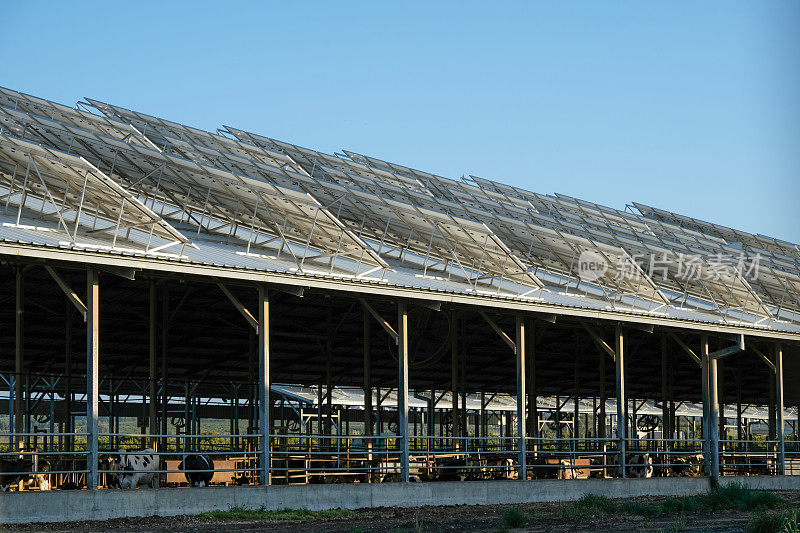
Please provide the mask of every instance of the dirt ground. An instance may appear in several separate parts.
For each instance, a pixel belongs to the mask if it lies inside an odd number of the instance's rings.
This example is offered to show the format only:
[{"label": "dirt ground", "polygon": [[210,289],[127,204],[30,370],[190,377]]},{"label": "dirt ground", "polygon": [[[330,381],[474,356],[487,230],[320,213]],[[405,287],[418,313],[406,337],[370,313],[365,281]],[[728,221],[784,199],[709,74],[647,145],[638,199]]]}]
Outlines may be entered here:
[{"label": "dirt ground", "polygon": [[[562,516],[563,508],[570,503],[547,503],[541,504],[477,506],[444,506],[438,507],[361,509],[347,517],[328,520],[288,521],[233,521],[186,516],[162,518],[156,517],[121,519],[98,522],[89,521],[72,523],[16,525],[5,527],[8,532],[70,532],[133,531],[139,533],[188,532],[280,532],[284,531],[329,533],[348,532],[459,532],[463,531],[476,532],[505,531],[503,516],[509,509],[516,508],[528,514],[525,526],[512,531],[541,532],[566,532],[575,533],[628,531],[647,532],[672,532],[677,531],[700,532],[745,532],[750,513],[742,511],[733,511],[652,518],[633,516],[605,516],[566,518]],[[794,507],[800,507],[800,492],[779,492]],[[662,498],[641,498],[637,501],[652,503],[660,502]]]}]

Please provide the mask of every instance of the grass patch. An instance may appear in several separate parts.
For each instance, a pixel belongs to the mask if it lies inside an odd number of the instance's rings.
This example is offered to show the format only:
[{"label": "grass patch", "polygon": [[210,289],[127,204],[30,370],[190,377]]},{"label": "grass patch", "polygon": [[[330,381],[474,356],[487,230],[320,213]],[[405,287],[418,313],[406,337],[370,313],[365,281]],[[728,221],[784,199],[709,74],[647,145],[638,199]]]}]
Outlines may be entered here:
[{"label": "grass patch", "polygon": [[520,510],[516,508],[510,508],[504,513],[503,518],[503,523],[504,527],[509,528],[519,528],[523,526],[526,518],[524,513]]},{"label": "grass patch", "polygon": [[754,513],[748,524],[748,533],[800,533],[800,509],[791,509],[782,511],[776,510],[765,510]]},{"label": "grass patch", "polygon": [[611,499],[603,496],[585,495],[571,505],[562,508],[561,515],[566,518],[605,515],[633,515],[649,517],[724,510],[740,510],[751,511],[775,509],[786,504],[784,499],[770,492],[752,490],[738,484],[734,484],[715,489],[705,494],[693,496],[669,498],[658,504],[653,504]]},{"label": "grass patch", "polygon": [[316,511],[311,511],[303,509],[286,509],[269,511],[264,509],[250,509],[239,507],[233,507],[226,511],[218,510],[205,512],[198,515],[202,518],[207,518],[217,520],[242,520],[301,521],[327,519],[335,519],[349,517],[355,513],[351,510],[339,509]]}]

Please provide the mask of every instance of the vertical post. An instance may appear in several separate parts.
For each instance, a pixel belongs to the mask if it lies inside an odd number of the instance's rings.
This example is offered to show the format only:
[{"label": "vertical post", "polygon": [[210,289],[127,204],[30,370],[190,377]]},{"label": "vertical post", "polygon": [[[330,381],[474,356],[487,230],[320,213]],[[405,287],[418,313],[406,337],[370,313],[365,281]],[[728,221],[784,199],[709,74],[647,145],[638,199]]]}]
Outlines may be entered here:
[{"label": "vertical post", "polygon": [[65,441],[65,449],[70,452],[74,451],[74,440],[73,435],[69,435],[74,431],[72,422],[73,418],[72,413],[72,378],[71,374],[72,366],[72,320],[71,322],[73,308],[71,302],[67,301],[65,315],[65,371],[64,375],[65,385],[65,409],[66,413],[64,429],[67,434]]},{"label": "vertical post", "polygon": [[265,286],[259,286],[258,291],[259,300],[258,345],[258,383],[259,405],[259,432],[261,437],[260,454],[260,485],[270,485],[270,461],[271,461],[269,432],[270,428],[270,361],[269,294]]},{"label": "vertical post", "polygon": [[[539,427],[536,373],[536,320],[534,319],[529,330],[526,331],[529,340],[526,344],[526,357],[528,361],[527,387],[528,403],[528,416],[527,431],[529,435],[535,439],[539,437],[538,431]],[[534,452],[538,449],[539,440],[534,440],[532,444],[532,448]]]},{"label": "vertical post", "polygon": [[[367,438],[373,435],[373,394],[371,378],[371,319],[369,311],[364,306],[363,313],[363,351],[364,407],[364,434]],[[373,458],[372,452],[375,440],[368,438],[365,441],[370,466]],[[367,482],[372,482],[372,471],[367,471]]]},{"label": "vertical post", "polygon": [[573,420],[573,424],[572,439],[570,449],[573,450],[577,450],[579,434],[579,417],[580,413],[579,406],[580,380],[578,347],[576,342],[576,352],[574,358],[574,367],[573,371],[574,375]]},{"label": "vertical post", "polygon": [[398,393],[397,397],[398,417],[398,437],[401,442],[401,466],[402,470],[401,481],[406,482],[410,481],[409,458],[408,415],[409,378],[408,373],[408,315],[405,301],[401,300],[398,303]]},{"label": "vertical post", "polygon": [[[332,303],[329,297],[327,303],[326,330],[326,404],[325,409],[326,413],[325,422],[325,435],[329,436],[333,434],[333,426],[332,419],[333,415],[332,396],[333,393],[332,372],[333,346],[332,341],[333,332],[332,315]],[[328,438],[325,442],[330,446],[334,445],[334,441]],[[340,444],[340,441],[335,444]]]},{"label": "vertical post", "polygon": [[19,451],[23,446],[24,438],[19,435],[24,431],[23,375],[24,367],[23,341],[24,325],[24,297],[23,268],[18,266],[15,270],[16,278],[16,303],[15,326],[15,363],[14,386],[14,427],[13,429],[15,434],[14,449]]},{"label": "vertical post", "polygon": [[369,436],[373,435],[373,416],[371,374],[371,326],[370,322],[371,318],[368,310],[364,307],[363,312],[363,338],[364,376],[364,435]]},{"label": "vertical post", "polygon": [[[601,444],[604,454],[606,450],[606,444],[605,440],[607,436],[606,431],[606,402],[607,398],[606,393],[606,355],[603,350],[598,350],[599,362],[599,411],[599,416],[597,432],[598,438],[601,439],[600,445]],[[603,463],[607,463],[605,456]]]},{"label": "vertical post", "polygon": [[163,287],[162,318],[161,319],[162,324],[161,339],[161,422],[161,431],[164,436],[163,441],[162,451],[167,451],[169,442],[166,436],[168,433],[169,404],[168,389],[168,370],[167,363],[168,349],[169,305],[169,296],[168,285],[164,282]]},{"label": "vertical post", "polygon": [[[661,339],[661,392],[662,414],[662,432],[663,450],[667,451],[671,449],[671,443],[669,439],[672,439],[671,422],[669,414],[668,391],[668,351],[667,338],[666,334],[662,334]],[[671,463],[673,461],[667,460]]]},{"label": "vertical post", "polygon": [[524,316],[517,314],[516,319],[516,374],[517,382],[516,386],[517,434],[519,441],[518,447],[519,453],[518,465],[519,471],[518,479],[522,480],[527,480],[527,468],[526,437],[527,433],[526,422],[526,411],[525,407],[526,397],[526,378],[525,325]]},{"label": "vertical post", "polygon": [[724,396],[723,361],[715,359],[717,376],[717,402],[718,418],[717,423],[720,442],[720,450],[724,452],[724,442],[726,439],[726,421],[724,405]]},{"label": "vertical post", "polygon": [[624,334],[621,326],[616,326],[615,331],[615,356],[616,378],[617,414],[617,427],[618,439],[619,461],[622,479],[626,477],[626,431],[627,421],[625,411],[626,402],[625,381],[624,348]]},{"label": "vertical post", "polygon": [[[158,433],[157,410],[157,356],[156,352],[157,348],[157,294],[155,282],[152,280],[149,284],[149,297],[150,301],[149,306],[149,430],[152,436]],[[157,441],[156,437],[150,437],[150,446],[155,449]]]},{"label": "vertical post", "polygon": [[777,422],[776,426],[778,442],[778,475],[785,475],[785,450],[784,427],[784,412],[783,389],[783,367],[782,346],[779,344],[775,344],[775,378],[776,400]]},{"label": "vertical post", "polygon": [[709,356],[709,351],[708,336],[703,334],[701,343],[702,357],[708,367],[707,375],[708,377],[708,383],[707,387],[708,393],[708,419],[705,421],[708,428],[707,432],[710,462],[710,475],[713,487],[717,485],[719,481],[719,441],[720,437],[719,432],[718,371],[717,361]]},{"label": "vertical post", "polygon": [[703,354],[708,354],[708,337],[704,333],[701,337],[701,351],[700,355],[701,363],[701,373],[702,403],[703,411],[701,420],[701,424],[703,445],[703,452],[706,474],[712,476],[710,448],[710,437],[708,421],[709,415],[709,370],[708,357]]},{"label": "vertical post", "polygon": [[458,437],[460,437],[460,418],[458,405],[459,389],[458,344],[458,319],[455,311],[453,311],[451,317],[452,336],[451,341],[451,380],[452,402],[452,425],[453,449],[457,451],[460,447]]},{"label": "vertical post", "polygon": [[87,408],[87,489],[94,490],[98,488],[98,466],[99,452],[98,429],[99,405],[99,275],[97,270],[89,268],[87,272],[87,372],[86,380],[87,390],[86,404]]}]

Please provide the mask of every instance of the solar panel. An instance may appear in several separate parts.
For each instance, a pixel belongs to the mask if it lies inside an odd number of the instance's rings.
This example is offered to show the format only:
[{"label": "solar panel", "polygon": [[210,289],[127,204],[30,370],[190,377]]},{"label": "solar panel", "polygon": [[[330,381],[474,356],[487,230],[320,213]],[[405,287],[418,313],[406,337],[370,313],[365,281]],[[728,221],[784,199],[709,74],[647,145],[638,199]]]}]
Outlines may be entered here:
[{"label": "solar panel", "polygon": [[9,199],[16,196],[20,212],[31,199],[38,199],[43,213],[47,214],[51,220],[57,220],[58,225],[74,243],[80,229],[87,232],[86,228],[79,228],[80,217],[83,212],[93,211],[96,217],[111,223],[98,228],[95,224],[90,231],[96,235],[103,231],[109,233],[113,230],[113,241],[117,239],[119,232],[137,228],[175,244],[191,244],[191,241],[104,173],[84,159],[3,134],[0,138],[0,183],[6,189]]},{"label": "solar panel", "polygon": [[[800,253],[796,245],[637,204],[638,213],[619,210],[564,195],[544,195],[474,176],[455,180],[350,151],[332,155],[230,127],[215,134],[95,100],[69,107],[0,87],[0,127],[4,137],[25,139],[95,166],[96,170],[150,211],[146,217],[126,206],[118,224],[110,207],[118,199],[91,188],[91,200],[108,210],[97,215],[105,232],[136,231],[157,219],[183,238],[182,245],[206,240],[240,246],[255,258],[261,248],[294,261],[300,271],[309,263],[324,264],[337,271],[362,273],[403,267],[424,277],[462,278],[475,291],[490,285],[500,292],[521,295],[549,288],[566,294],[577,291],[615,307],[648,310],[683,308],[715,312],[724,320],[800,320]],[[62,230],[74,227],[59,220],[64,214],[75,215],[75,193],[44,164],[45,186],[30,184],[29,199],[19,211],[36,218],[32,205],[39,206],[39,216]],[[16,177],[20,161],[3,161],[6,204],[23,200]],[[748,277],[732,264],[717,264],[717,256],[731,257],[741,253]],[[588,278],[582,270],[587,254],[605,266]],[[154,239],[177,239],[159,225],[152,230]],[[687,257],[700,275],[691,279],[684,274]],[[106,116],[89,112],[90,105]]]},{"label": "solar panel", "polygon": [[318,261],[335,257],[388,269],[388,264],[323,206],[307,193],[239,175],[134,144],[128,143],[40,117],[0,108],[0,122],[9,130],[36,139],[46,139],[60,148],[72,150],[83,157],[95,159],[108,167],[110,176],[124,183],[146,202],[156,205],[179,207],[179,211],[173,214],[167,213],[164,217],[179,216],[179,222],[196,225],[198,233],[227,230],[228,235],[237,235],[239,230],[248,235],[248,249],[280,241],[279,251],[293,256],[301,269],[306,255]]}]

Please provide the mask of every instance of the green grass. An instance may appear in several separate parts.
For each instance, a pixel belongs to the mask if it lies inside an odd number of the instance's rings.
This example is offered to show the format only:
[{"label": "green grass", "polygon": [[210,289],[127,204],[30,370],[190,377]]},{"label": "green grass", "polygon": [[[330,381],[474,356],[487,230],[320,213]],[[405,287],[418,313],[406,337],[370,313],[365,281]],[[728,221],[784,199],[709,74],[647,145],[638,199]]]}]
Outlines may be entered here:
[{"label": "green grass", "polygon": [[562,508],[561,515],[568,518],[604,515],[633,515],[649,517],[726,510],[738,510],[751,511],[775,509],[786,504],[784,499],[770,492],[750,490],[739,484],[733,484],[728,486],[712,490],[702,495],[682,497],[669,498],[658,504],[653,504],[620,500],[613,500],[603,496],[585,495],[571,505]]},{"label": "green grass", "polygon": [[519,528],[523,526],[525,522],[526,518],[525,514],[520,510],[516,508],[511,508],[506,510],[503,516],[503,523],[504,527],[509,528]]},{"label": "green grass", "polygon": [[354,512],[350,510],[339,509],[316,511],[312,511],[301,509],[286,509],[270,511],[263,509],[250,509],[238,507],[234,507],[226,511],[221,510],[205,512],[198,515],[202,518],[207,518],[217,520],[253,520],[264,521],[268,520],[275,521],[300,521],[343,518],[352,516]]},{"label": "green grass", "polygon": [[800,533],[800,509],[780,510],[764,510],[753,514],[748,524],[748,533]]}]

